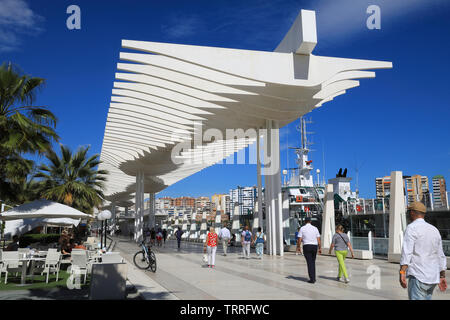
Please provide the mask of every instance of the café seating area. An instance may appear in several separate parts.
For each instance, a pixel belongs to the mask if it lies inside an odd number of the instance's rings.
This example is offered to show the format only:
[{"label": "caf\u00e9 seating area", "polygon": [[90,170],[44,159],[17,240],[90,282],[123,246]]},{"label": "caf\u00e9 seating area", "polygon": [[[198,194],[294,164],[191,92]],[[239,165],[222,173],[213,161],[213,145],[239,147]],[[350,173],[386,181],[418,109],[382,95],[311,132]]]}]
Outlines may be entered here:
[{"label": "caf\u00e9 seating area", "polygon": [[61,270],[65,270],[71,275],[83,277],[83,284],[85,284],[87,279],[91,273],[93,264],[100,264],[123,263],[123,259],[118,252],[104,252],[100,249],[95,237],[89,237],[84,246],[88,249],[72,249],[71,254],[62,254],[55,245],[43,246],[36,245],[29,248],[20,248],[16,251],[4,251],[0,249],[0,280],[7,284],[9,278],[21,276],[21,285],[32,283],[35,275],[45,275],[47,284],[49,281],[49,275],[54,274],[57,282],[59,279],[59,274]]}]

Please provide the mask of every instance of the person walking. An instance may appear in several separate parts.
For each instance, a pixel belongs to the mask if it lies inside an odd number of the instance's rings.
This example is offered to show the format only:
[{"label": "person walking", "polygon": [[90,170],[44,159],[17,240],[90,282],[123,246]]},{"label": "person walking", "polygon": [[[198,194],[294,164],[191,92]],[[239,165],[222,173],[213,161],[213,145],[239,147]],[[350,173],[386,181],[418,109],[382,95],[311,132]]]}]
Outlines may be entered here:
[{"label": "person walking", "polygon": [[156,241],[156,232],[155,228],[152,228],[150,231],[151,245],[154,246]]},{"label": "person walking", "polygon": [[162,240],[163,236],[161,228],[158,228],[158,230],[156,234],[157,246],[161,247],[162,245]]},{"label": "person walking", "polygon": [[257,231],[253,240],[253,244],[254,242],[256,245],[256,254],[258,258],[263,259],[264,248],[265,238],[266,238],[264,233],[262,232],[262,228],[260,227],[258,227]]},{"label": "person walking", "polygon": [[[405,230],[400,263],[400,285],[404,288],[408,288],[408,296],[409,300],[431,300],[434,289],[437,284],[443,293],[447,288],[447,284],[445,276],[445,271],[447,268],[447,262],[446,257],[443,251],[441,236],[437,228],[425,221],[426,207],[420,202],[413,202],[407,209],[407,213],[411,221]],[[406,280],[408,277],[408,284]]]},{"label": "person walking", "polygon": [[310,279],[308,283],[316,283],[316,276],[315,263],[317,252],[321,255],[321,247],[320,234],[318,230],[315,226],[311,225],[311,218],[306,216],[304,226],[300,228],[300,230],[298,234],[297,247],[299,253],[302,254],[302,250],[301,245],[303,242],[303,248],[304,254],[307,264],[308,274]]},{"label": "person walking", "polygon": [[181,227],[178,227],[177,232],[176,230],[175,234],[177,241],[178,249],[180,249],[181,239],[181,235],[182,237],[183,231],[182,232]]},{"label": "person walking", "polygon": [[342,225],[338,225],[336,228],[336,232],[333,236],[329,251],[330,255],[334,247],[334,249],[339,264],[338,271],[337,281],[341,280],[342,274],[344,277],[344,282],[347,283],[349,282],[349,279],[345,264],[345,260],[347,256],[349,249],[353,260],[354,256],[354,252],[348,237],[344,232],[344,229]]},{"label": "person walking", "polygon": [[252,234],[249,230],[249,226],[245,226],[243,231],[241,235],[241,242],[243,250],[243,256],[247,259],[251,258],[250,257],[250,246],[252,239]]},{"label": "person walking", "polygon": [[[298,227],[297,231],[295,233],[295,239],[297,242],[298,236],[299,231],[300,233],[300,227]],[[298,249],[300,248],[297,246],[296,251],[296,255],[300,254],[299,253]]]},{"label": "person walking", "polygon": [[162,232],[163,236],[164,245],[165,247],[165,243],[167,238],[167,230],[165,229],[164,228]]},{"label": "person walking", "polygon": [[224,227],[220,229],[218,236],[222,243],[223,249],[223,255],[226,256],[227,254],[227,249],[229,242],[230,244],[231,235],[230,231],[224,225]]},{"label": "person walking", "polygon": [[208,233],[204,243],[204,253],[208,253],[208,267],[214,268],[215,264],[215,256],[217,248],[217,245],[218,235],[215,231],[214,227],[210,227],[210,232]]}]

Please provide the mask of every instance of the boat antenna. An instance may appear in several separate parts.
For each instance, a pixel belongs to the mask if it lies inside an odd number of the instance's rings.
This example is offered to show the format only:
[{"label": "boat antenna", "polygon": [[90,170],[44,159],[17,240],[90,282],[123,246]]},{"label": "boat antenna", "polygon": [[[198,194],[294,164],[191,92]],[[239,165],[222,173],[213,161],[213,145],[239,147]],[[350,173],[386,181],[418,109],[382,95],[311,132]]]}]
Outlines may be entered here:
[{"label": "boat antenna", "polygon": [[323,176],[322,174],[323,182],[324,187],[326,183],[325,182],[326,173],[325,168],[326,168],[325,163],[324,149],[325,141],[322,144],[322,150],[323,164],[322,162],[323,166]]}]

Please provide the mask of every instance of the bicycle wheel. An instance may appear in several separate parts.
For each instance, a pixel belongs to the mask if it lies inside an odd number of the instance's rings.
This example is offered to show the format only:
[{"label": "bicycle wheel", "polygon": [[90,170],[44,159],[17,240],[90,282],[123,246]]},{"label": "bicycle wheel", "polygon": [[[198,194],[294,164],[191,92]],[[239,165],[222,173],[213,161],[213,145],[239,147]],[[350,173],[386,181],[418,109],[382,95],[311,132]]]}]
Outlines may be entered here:
[{"label": "bicycle wheel", "polygon": [[149,264],[145,256],[145,255],[144,251],[138,251],[134,256],[133,260],[136,267],[140,269],[144,270],[149,268]]},{"label": "bicycle wheel", "polygon": [[150,263],[150,268],[152,272],[156,272],[157,267],[155,254],[152,252],[151,251],[149,255]]}]

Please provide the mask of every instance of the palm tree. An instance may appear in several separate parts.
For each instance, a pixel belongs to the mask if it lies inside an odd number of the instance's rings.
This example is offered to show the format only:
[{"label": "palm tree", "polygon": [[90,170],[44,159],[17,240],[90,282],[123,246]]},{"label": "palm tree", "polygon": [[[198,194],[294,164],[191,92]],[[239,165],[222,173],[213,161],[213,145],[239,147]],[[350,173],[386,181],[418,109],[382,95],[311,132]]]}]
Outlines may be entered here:
[{"label": "palm tree", "polygon": [[17,188],[27,182],[27,176],[32,172],[33,162],[22,157],[23,153],[34,153],[43,154],[50,150],[52,141],[57,141],[59,137],[54,130],[57,120],[54,114],[44,107],[32,106],[37,92],[44,84],[45,79],[24,75],[10,64],[3,63],[0,67],[0,199],[18,202]]},{"label": "palm tree", "polygon": [[104,196],[102,191],[108,172],[105,170],[97,170],[96,168],[101,162],[98,153],[88,158],[87,155],[89,147],[80,147],[75,154],[66,146],[61,145],[61,158],[52,150],[47,152],[46,156],[49,162],[49,166],[44,164],[38,167],[39,172],[33,176],[41,179],[39,182],[39,188],[40,195],[44,198],[65,204],[87,213],[92,213],[94,207],[98,207],[102,204]]}]

